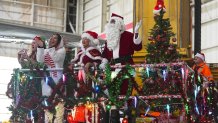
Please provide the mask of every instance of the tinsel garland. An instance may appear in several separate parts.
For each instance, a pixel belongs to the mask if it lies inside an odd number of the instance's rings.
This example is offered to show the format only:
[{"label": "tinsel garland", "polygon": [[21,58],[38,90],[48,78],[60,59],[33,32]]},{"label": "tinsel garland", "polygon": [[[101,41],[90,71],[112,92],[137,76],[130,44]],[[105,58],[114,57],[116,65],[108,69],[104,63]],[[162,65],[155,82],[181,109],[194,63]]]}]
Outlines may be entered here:
[{"label": "tinsel garland", "polygon": [[[105,76],[106,74],[105,81],[105,82],[107,86],[109,93],[109,97],[108,97],[110,102],[114,105],[116,105],[119,109],[122,105],[123,107],[124,102],[126,102],[129,98],[130,94],[131,96],[132,90],[132,89],[134,81],[133,75],[131,75],[132,68],[128,65],[125,66],[125,68],[121,69],[117,75],[112,81],[111,78],[111,69],[109,65],[107,65],[105,71]],[[119,99],[120,90],[122,82],[126,79],[128,79],[128,87],[127,92],[124,99],[122,100]]]}]

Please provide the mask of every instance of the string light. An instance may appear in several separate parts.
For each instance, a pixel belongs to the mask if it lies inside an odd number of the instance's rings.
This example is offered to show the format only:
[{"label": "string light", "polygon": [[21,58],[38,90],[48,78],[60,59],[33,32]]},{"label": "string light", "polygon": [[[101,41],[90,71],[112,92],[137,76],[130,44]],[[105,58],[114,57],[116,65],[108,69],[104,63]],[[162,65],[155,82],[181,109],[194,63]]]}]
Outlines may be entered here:
[{"label": "string light", "polygon": [[33,121],[33,123],[34,123],[34,122],[33,109],[32,111],[31,109],[30,114],[31,121]]},{"label": "string light", "polygon": [[200,114],[197,104],[195,104],[195,109],[198,115]]},{"label": "string light", "polygon": [[150,106],[148,106],[147,110],[146,108],[145,117],[147,114],[150,110]]},{"label": "string light", "polygon": [[135,95],[134,100],[134,105],[136,109],[137,103],[137,97]]},{"label": "string light", "polygon": [[146,67],[146,71],[148,78],[150,76],[149,71],[149,67]]},{"label": "string light", "polygon": [[170,111],[170,107],[168,103],[166,107],[167,109],[168,115],[169,117]]},{"label": "string light", "polygon": [[185,73],[184,74],[184,69],[182,68],[181,67],[182,79],[184,79]]},{"label": "string light", "polygon": [[163,76],[165,82],[166,79],[166,70],[163,70]]},{"label": "string light", "polygon": [[63,82],[67,81],[66,80],[66,77],[64,73],[62,76]]}]

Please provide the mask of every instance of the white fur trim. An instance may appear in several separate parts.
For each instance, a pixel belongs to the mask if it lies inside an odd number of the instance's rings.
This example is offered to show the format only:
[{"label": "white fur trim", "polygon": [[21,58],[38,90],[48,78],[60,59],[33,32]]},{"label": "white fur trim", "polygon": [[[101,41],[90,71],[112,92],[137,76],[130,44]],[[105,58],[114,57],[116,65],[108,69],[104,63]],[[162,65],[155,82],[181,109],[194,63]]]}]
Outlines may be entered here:
[{"label": "white fur trim", "polygon": [[199,57],[200,58],[204,61],[205,61],[205,59],[203,55],[199,53],[198,52],[195,56],[195,57]]},{"label": "white fur trim", "polygon": [[119,54],[120,46],[120,41],[118,41],[117,45],[113,50],[113,59],[119,58]]},{"label": "white fur trim", "polygon": [[[153,13],[155,14],[159,14],[159,13],[161,10],[162,9],[156,10],[154,8]],[[166,10],[167,9],[163,8],[163,11],[166,12]]]},{"label": "white fur trim", "polygon": [[83,57],[85,56],[84,51],[83,53],[80,57],[80,59],[78,63],[79,65],[83,64],[82,61]]},{"label": "white fur trim", "polygon": [[[89,45],[91,46],[95,46],[99,44],[99,40],[98,39],[94,39],[91,35],[87,33],[83,33],[81,36],[81,38],[88,38],[90,40]],[[82,41],[81,39],[81,43],[82,45]]]},{"label": "white fur trim", "polygon": [[74,62],[78,60],[79,56],[80,55],[84,52],[81,52],[75,55],[77,56],[73,57],[75,58],[70,61],[73,62]]},{"label": "white fur trim", "polygon": [[[82,60],[85,55],[92,59],[93,60],[102,60],[102,57],[100,56],[93,57],[89,52],[89,51],[94,49],[98,50],[98,49],[94,47],[90,47],[88,48],[84,51],[81,52],[76,55],[74,59],[71,60],[71,62],[75,62],[76,61],[79,59],[79,60],[78,64],[82,64]],[[80,55],[80,60],[79,58]]]},{"label": "white fur trim", "polygon": [[87,33],[83,33],[81,36],[81,38],[85,38],[85,37],[92,41],[95,39],[91,36],[91,35]]},{"label": "white fur trim", "polygon": [[93,47],[89,47],[89,49],[88,47],[85,53],[85,55],[86,55],[93,60],[102,60],[102,57],[100,56],[93,57],[89,52],[89,51],[94,49],[99,50]]}]

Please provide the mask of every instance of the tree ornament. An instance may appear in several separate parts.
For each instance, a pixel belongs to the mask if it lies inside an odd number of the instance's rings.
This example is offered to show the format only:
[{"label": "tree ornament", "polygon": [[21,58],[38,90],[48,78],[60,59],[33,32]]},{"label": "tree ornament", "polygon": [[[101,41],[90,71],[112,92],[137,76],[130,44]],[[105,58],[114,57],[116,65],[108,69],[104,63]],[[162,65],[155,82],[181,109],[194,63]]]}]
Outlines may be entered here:
[{"label": "tree ornament", "polygon": [[156,40],[159,41],[160,41],[161,35],[157,35]]},{"label": "tree ornament", "polygon": [[173,39],[172,37],[172,41],[175,42],[178,40],[174,37]]}]

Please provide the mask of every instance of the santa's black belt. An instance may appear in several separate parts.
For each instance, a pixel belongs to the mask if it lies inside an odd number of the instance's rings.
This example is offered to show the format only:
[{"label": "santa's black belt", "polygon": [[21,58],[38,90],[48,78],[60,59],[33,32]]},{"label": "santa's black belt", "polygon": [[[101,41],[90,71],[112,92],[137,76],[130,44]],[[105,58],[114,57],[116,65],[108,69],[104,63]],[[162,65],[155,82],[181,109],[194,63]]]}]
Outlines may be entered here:
[{"label": "santa's black belt", "polygon": [[119,63],[127,62],[133,57],[130,55],[126,56],[122,56],[118,58],[112,60],[113,65],[114,64]]}]

